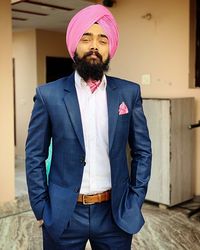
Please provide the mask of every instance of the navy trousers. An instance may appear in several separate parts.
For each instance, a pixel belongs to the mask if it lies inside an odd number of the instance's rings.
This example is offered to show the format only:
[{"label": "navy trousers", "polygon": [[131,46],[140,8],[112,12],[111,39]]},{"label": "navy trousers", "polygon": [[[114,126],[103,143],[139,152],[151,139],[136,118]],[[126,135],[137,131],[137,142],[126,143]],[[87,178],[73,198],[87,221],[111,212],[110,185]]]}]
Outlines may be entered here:
[{"label": "navy trousers", "polygon": [[114,221],[111,210],[111,206],[110,201],[106,201],[99,204],[85,205],[77,203],[75,210],[66,228],[60,238],[59,241],[55,242],[48,233],[43,225],[43,244],[44,250],[84,250],[87,242],[89,240],[93,250],[130,250],[131,248],[132,235],[127,233],[118,227]]}]

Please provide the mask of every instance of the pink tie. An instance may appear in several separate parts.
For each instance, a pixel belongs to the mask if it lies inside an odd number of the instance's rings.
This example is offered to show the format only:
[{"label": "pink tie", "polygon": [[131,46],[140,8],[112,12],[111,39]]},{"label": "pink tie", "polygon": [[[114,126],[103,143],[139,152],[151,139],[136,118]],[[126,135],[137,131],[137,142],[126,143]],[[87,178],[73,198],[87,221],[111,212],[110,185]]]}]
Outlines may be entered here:
[{"label": "pink tie", "polygon": [[99,81],[90,79],[87,81],[88,86],[89,86],[92,93],[98,88],[101,83],[101,82],[102,81],[98,80]]}]

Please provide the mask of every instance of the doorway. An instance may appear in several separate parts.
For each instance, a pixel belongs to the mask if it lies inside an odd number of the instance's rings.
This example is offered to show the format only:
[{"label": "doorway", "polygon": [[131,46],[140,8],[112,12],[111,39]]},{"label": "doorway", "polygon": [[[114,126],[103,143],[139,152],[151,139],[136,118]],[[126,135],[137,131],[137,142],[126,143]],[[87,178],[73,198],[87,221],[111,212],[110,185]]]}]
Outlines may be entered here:
[{"label": "doorway", "polygon": [[54,81],[58,79],[69,75],[74,71],[73,66],[73,60],[70,58],[57,57],[53,57],[47,56],[46,59],[46,82],[49,82]]}]

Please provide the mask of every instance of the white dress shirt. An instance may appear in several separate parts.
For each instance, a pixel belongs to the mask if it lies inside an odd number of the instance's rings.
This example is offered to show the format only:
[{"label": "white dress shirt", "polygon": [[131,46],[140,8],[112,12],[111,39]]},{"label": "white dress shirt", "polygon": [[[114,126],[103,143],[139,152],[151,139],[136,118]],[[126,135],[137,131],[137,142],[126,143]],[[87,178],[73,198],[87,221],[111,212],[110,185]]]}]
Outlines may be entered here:
[{"label": "white dress shirt", "polygon": [[82,194],[91,194],[100,193],[105,191],[111,189],[111,176],[109,156],[108,126],[108,116],[107,103],[106,86],[107,84],[105,74],[100,85],[93,94],[90,89],[90,88],[87,84],[79,75],[75,70],[75,85],[77,93],[81,116],[83,131],[86,153],[86,164],[84,167],[83,177],[80,192]]}]

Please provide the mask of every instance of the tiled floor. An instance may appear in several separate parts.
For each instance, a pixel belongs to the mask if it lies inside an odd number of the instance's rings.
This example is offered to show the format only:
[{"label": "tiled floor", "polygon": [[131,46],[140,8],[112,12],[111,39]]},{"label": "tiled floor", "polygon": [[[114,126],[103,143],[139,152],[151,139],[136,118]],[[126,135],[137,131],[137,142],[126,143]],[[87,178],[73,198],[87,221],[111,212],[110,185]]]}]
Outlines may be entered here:
[{"label": "tiled floor", "polygon": [[[132,249],[137,250],[200,250],[200,213],[189,219],[187,215],[190,210],[200,205],[200,197],[198,197],[194,200],[169,209],[160,209],[156,204],[145,203],[143,207],[143,213],[145,217],[146,223],[142,230],[138,234],[133,237]],[[17,166],[16,171],[16,193],[18,197],[15,203],[7,203],[4,207],[0,207],[0,250],[42,250],[42,245],[41,230],[39,229],[29,205],[27,196],[27,192],[25,180],[24,167]],[[89,244],[87,249],[90,249]]]}]

